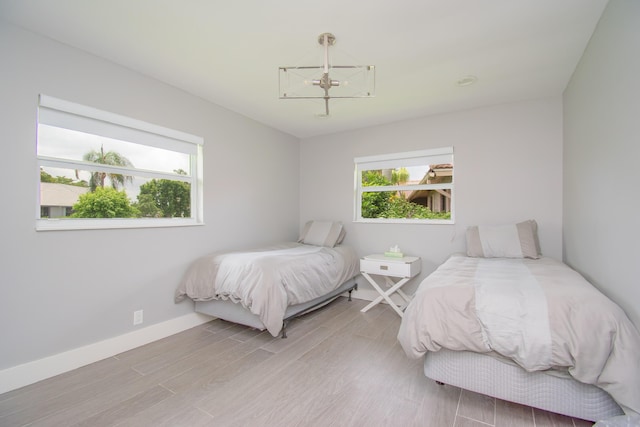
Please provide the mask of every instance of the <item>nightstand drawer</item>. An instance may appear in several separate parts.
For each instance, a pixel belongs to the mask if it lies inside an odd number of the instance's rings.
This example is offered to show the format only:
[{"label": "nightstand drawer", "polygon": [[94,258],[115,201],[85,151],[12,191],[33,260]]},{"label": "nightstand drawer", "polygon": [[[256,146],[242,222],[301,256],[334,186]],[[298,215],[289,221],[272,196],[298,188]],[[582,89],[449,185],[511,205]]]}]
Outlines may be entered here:
[{"label": "nightstand drawer", "polygon": [[365,257],[360,260],[360,271],[372,274],[396,277],[412,277],[418,274],[421,269],[421,265],[420,258],[412,257],[398,258],[400,259],[386,259],[377,257],[375,258]]}]

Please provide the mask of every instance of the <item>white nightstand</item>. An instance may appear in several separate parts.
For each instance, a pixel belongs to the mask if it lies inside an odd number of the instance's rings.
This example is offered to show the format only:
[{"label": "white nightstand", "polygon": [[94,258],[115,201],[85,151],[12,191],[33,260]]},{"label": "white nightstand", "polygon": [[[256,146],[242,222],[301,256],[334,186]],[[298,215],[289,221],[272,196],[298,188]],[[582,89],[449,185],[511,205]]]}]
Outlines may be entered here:
[{"label": "white nightstand", "polygon": [[[401,258],[387,257],[382,254],[373,254],[361,258],[360,263],[360,270],[362,275],[376,290],[381,295],[360,311],[365,312],[385,299],[399,316],[403,317],[403,307],[411,300],[400,288],[406,284],[409,280],[419,274],[421,270],[421,259],[418,257],[412,257],[406,256]],[[386,291],[370,276],[371,274],[384,277],[385,284],[388,288]],[[400,306],[391,299],[391,294],[397,293],[406,303]],[[390,278],[396,278],[401,280],[395,282]]]}]

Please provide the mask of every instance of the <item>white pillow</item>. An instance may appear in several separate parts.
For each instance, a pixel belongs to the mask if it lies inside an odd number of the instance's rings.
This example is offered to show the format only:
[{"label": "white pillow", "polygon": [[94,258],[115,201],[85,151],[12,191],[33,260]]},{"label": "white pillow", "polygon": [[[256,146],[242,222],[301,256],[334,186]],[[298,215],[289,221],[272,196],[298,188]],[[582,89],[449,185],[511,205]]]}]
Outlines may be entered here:
[{"label": "white pillow", "polygon": [[314,245],[318,246],[333,247],[337,244],[341,243],[346,233],[341,223],[332,221],[317,221],[313,220],[307,222],[298,241],[300,243]]},{"label": "white pillow", "polygon": [[494,257],[515,258],[527,258],[538,259],[540,255],[539,245],[537,235],[537,223],[533,220],[529,220],[517,224],[496,226],[473,226],[468,228],[466,233],[467,255],[471,257],[481,257],[490,258]]}]

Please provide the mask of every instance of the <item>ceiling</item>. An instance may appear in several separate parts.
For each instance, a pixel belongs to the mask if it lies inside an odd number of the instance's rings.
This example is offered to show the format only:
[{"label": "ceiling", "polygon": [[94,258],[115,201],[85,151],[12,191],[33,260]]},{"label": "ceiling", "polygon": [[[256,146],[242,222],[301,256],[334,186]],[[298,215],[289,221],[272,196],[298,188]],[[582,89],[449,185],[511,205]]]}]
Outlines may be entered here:
[{"label": "ceiling", "polygon": [[[135,70],[292,135],[303,138],[349,130],[423,116],[503,103],[562,94],[606,5],[607,0],[328,0],[320,1],[294,0],[0,0],[0,16],[7,21]],[[325,107],[322,100],[283,100],[278,97],[278,66],[322,65],[323,49],[317,37],[324,32],[334,33],[337,42],[329,51],[333,65],[376,65],[376,97],[364,99],[340,99],[330,101],[331,117],[319,118]],[[458,86],[457,81],[469,75],[477,76],[477,82],[469,86]]]}]

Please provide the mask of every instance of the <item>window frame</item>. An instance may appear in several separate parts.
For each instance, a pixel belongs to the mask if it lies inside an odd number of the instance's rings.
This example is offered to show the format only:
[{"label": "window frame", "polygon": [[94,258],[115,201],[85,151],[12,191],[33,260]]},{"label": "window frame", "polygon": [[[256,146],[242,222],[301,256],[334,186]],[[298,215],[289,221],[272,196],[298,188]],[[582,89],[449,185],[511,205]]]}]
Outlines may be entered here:
[{"label": "window frame", "polygon": [[454,152],[453,147],[443,147],[441,148],[359,157],[354,158],[354,222],[359,223],[406,224],[455,224],[455,173],[452,172],[451,183],[396,185],[392,186],[392,191],[434,190],[447,189],[451,190],[450,213],[450,219],[421,219],[399,218],[362,218],[362,197],[364,193],[390,191],[390,186],[362,186],[362,171],[371,170],[397,168],[411,166],[445,163],[454,164]]},{"label": "window frame", "polygon": [[[41,94],[39,95],[36,140],[37,177],[36,206],[36,231],[99,229],[146,228],[203,225],[203,152],[204,138],[165,127]],[[146,178],[188,182],[190,186],[190,218],[41,218],[40,189],[40,167],[50,167],[133,175]],[[40,155],[37,150],[40,141],[39,126],[42,124],[109,137],[133,144],[159,148],[189,155],[190,175],[184,175],[143,169],[98,164],[81,160],[76,160]]]}]

